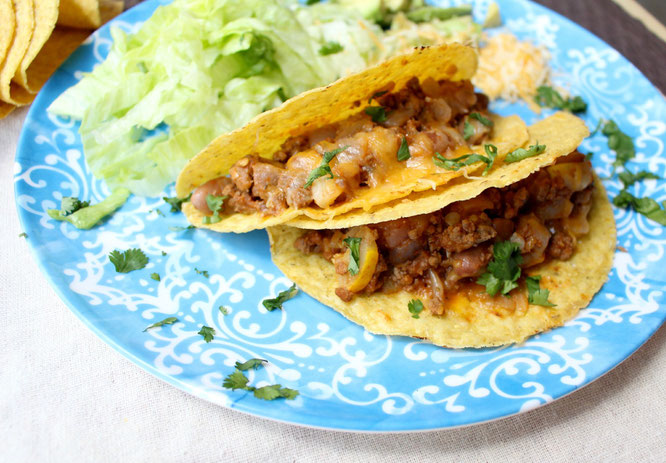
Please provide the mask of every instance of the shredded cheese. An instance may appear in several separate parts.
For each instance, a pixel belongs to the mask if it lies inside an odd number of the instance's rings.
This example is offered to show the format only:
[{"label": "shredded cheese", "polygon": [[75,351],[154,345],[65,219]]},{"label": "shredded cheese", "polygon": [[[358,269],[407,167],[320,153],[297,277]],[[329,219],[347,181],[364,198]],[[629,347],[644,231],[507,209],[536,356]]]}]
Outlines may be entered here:
[{"label": "shredded cheese", "polygon": [[485,45],[480,49],[478,70],[472,82],[478,87],[492,100],[500,98],[510,101],[521,99],[527,102],[532,109],[538,110],[540,108],[533,101],[538,85],[548,85],[550,76],[550,70],[548,66],[549,53],[544,46],[537,46],[525,41],[520,41],[513,35],[504,32],[487,40]]}]

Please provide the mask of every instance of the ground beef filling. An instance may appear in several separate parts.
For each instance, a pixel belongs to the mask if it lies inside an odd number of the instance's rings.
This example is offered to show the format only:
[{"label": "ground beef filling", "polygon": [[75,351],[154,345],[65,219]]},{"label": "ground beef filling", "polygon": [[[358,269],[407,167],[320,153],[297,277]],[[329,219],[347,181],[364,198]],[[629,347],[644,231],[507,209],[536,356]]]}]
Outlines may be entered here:
[{"label": "ground beef filling", "polygon": [[[491,188],[472,199],[454,203],[434,213],[343,230],[310,231],[301,236],[295,243],[296,248],[305,253],[318,253],[334,264],[340,280],[336,293],[343,301],[350,301],[357,293],[390,292],[404,289],[421,297],[431,312],[442,315],[446,309],[447,295],[474,284],[493,256],[493,243],[509,240],[519,244],[523,260],[522,268],[532,267],[551,259],[568,260],[574,252],[577,238],[589,232],[587,217],[592,203],[593,175],[590,163],[577,151],[560,159],[556,164],[540,170],[523,180],[502,189]],[[350,236],[363,236],[367,242],[361,246],[360,271],[355,277],[347,272],[350,252],[343,240]],[[378,254],[375,265],[364,266],[364,259],[376,250]],[[357,285],[360,274],[363,281]],[[484,287],[475,284],[481,292]]]},{"label": "ground beef filling", "polygon": [[[410,163],[420,163],[436,171],[432,159],[436,152],[450,158],[456,148],[482,143],[489,135],[491,128],[483,124],[478,117],[469,117],[473,112],[488,118],[487,110],[488,100],[484,95],[475,93],[470,81],[454,82],[427,80],[421,83],[415,77],[399,92],[381,94],[372,100],[371,106],[383,108],[385,118],[375,117],[376,123],[364,110],[344,121],[318,129],[307,135],[289,138],[271,160],[250,154],[232,165],[229,176],[211,180],[195,190],[191,198],[193,206],[205,214],[212,214],[206,200],[209,195],[226,197],[222,209],[218,213],[251,213],[260,212],[266,215],[278,215],[288,207],[301,208],[312,206],[324,208],[352,199],[357,191],[382,184],[393,171],[412,167]],[[305,188],[310,173],[321,164],[324,153],[342,147],[348,147],[329,162],[334,178],[323,176]],[[396,156],[404,137],[409,144],[411,157],[410,162],[399,162]]]}]

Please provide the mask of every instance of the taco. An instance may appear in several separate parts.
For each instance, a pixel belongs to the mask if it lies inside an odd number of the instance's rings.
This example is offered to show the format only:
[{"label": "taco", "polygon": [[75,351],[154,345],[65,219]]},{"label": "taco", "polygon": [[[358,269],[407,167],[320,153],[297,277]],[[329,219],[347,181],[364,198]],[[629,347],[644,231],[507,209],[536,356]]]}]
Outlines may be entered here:
[{"label": "taco", "polygon": [[449,161],[475,154],[500,162],[504,155],[525,143],[528,137],[526,125],[516,116],[502,118],[488,112],[488,98],[475,92],[470,80],[476,68],[476,52],[471,48],[455,44],[420,49],[337,81],[327,87],[312,90],[287,101],[279,107],[258,116],[242,128],[219,137],[188,163],[178,177],[176,191],[179,197],[193,196],[183,209],[192,224],[222,232],[242,232],[288,222],[299,217],[321,222],[354,211],[366,211],[417,192],[434,189],[465,175],[488,174],[492,163],[476,162],[462,170],[448,168]]},{"label": "taco", "polygon": [[329,229],[307,230],[282,225],[268,229],[273,262],[306,293],[374,333],[417,337],[445,347],[484,347],[520,342],[532,335],[565,323],[590,301],[606,280],[612,265],[615,246],[615,227],[610,203],[588,160],[575,149],[588,132],[583,122],[573,116],[561,113],[531,126],[528,146],[545,146],[545,152],[513,163],[505,163],[480,179],[462,178],[431,191],[418,193],[367,212],[350,213],[328,221]]}]

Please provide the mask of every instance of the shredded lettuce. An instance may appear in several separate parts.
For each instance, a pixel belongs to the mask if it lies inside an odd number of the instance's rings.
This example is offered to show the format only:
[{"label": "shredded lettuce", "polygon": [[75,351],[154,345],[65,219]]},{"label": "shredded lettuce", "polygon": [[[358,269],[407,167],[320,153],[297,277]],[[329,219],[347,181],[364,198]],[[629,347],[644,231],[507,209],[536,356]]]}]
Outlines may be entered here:
[{"label": "shredded lettuce", "polygon": [[[284,99],[325,84],[411,46],[433,43],[431,29],[425,35],[418,32],[429,26],[442,37],[453,37],[463,29],[475,32],[477,27],[468,16],[415,25],[398,14],[394,20],[402,29],[393,36],[352,9],[329,3],[305,6],[293,1],[263,0],[176,0],[169,5],[159,7],[136,34],[130,35],[117,28],[111,28],[113,44],[106,60],[52,103],[49,112],[81,120],[80,133],[87,162],[95,176],[104,179],[111,188],[124,187],[139,195],[156,196],[176,177],[187,161],[219,134],[238,128],[258,114],[281,104]],[[326,55],[318,52],[328,42],[338,42],[342,51]]]}]

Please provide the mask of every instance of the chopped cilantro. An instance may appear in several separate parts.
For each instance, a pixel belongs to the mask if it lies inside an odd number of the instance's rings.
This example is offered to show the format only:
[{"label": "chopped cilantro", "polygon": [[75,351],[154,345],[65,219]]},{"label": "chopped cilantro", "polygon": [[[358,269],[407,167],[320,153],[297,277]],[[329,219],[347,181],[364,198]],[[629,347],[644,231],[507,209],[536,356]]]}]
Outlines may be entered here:
[{"label": "chopped cilantro", "polygon": [[635,158],[635,149],[633,141],[629,136],[622,132],[613,120],[609,120],[603,125],[602,132],[607,138],[608,147],[616,152],[616,159],[613,164],[614,168],[625,165],[628,160]]},{"label": "chopped cilantro", "polygon": [[590,163],[592,159],[594,154],[593,152],[588,152],[585,156],[586,161],[590,161]]},{"label": "chopped cilantro", "polygon": [[159,274],[157,273],[153,273],[150,275],[151,279],[152,279],[156,281],[161,281],[161,278]]},{"label": "chopped cilantro", "polygon": [[464,122],[463,136],[464,140],[468,140],[470,138],[474,135],[474,126],[470,123],[467,121]]},{"label": "chopped cilantro", "polygon": [[338,154],[343,151],[350,147],[347,145],[324,153],[320,166],[314,169],[310,174],[303,188],[309,188],[315,180],[325,175],[329,175],[331,179],[334,178],[331,169],[329,165],[330,161]]},{"label": "chopped cilantro", "polygon": [[290,288],[279,293],[278,293],[277,297],[270,299],[264,299],[262,302],[263,306],[269,311],[277,309],[282,309],[282,304],[293,297],[298,293],[298,289],[294,283]]},{"label": "chopped cilantro", "polygon": [[165,251],[161,251],[161,255],[164,256],[168,255],[167,254]]},{"label": "chopped cilantro", "polygon": [[649,197],[638,198],[631,194],[624,188],[613,200],[613,204],[618,207],[625,208],[632,207],[635,211],[656,222],[662,225],[666,225],[666,201],[662,201],[661,208],[657,201]]},{"label": "chopped cilantro", "polygon": [[173,197],[161,197],[165,202],[171,206],[170,212],[178,212],[182,210],[182,203],[189,201],[191,197],[191,192],[187,197],[183,198]]},{"label": "chopped cilantro", "polygon": [[381,123],[386,121],[387,115],[384,107],[380,106],[369,106],[364,109],[365,113],[371,117],[373,122],[377,123]]},{"label": "chopped cilantro", "polygon": [[258,388],[252,386],[248,386],[249,379],[245,376],[241,370],[245,371],[252,368],[257,368],[264,365],[265,360],[259,359],[252,359],[242,364],[236,361],[236,369],[223,380],[223,387],[234,390],[240,389],[252,392],[255,397],[265,400],[273,400],[279,398],[284,398],[290,400],[295,399],[300,393],[296,390],[284,387],[279,384],[269,385]]},{"label": "chopped cilantro", "polygon": [[145,332],[150,329],[163,326],[165,325],[169,325],[173,324],[179,320],[175,317],[168,317],[160,321],[150,325],[143,330],[143,332]]},{"label": "chopped cilantro", "polygon": [[202,224],[212,224],[220,222],[221,218],[219,215],[219,213],[223,206],[224,202],[228,197],[227,195],[221,196],[217,196],[209,194],[206,198],[207,207],[212,211],[213,215],[211,216],[204,216],[202,220]]},{"label": "chopped cilantro", "polygon": [[529,303],[546,307],[554,307],[555,305],[548,301],[549,294],[549,290],[540,288],[540,282],[541,276],[529,276],[525,279],[528,291],[528,301]]},{"label": "chopped cilantro", "polygon": [[222,305],[221,304],[218,308],[219,311],[225,316],[229,314],[229,312],[228,308]]},{"label": "chopped cilantro", "polygon": [[61,200],[61,206],[60,211],[63,217],[72,214],[77,211],[81,209],[89,206],[89,201],[81,201],[76,197],[63,197]]},{"label": "chopped cilantro", "polygon": [[359,271],[360,249],[360,244],[362,239],[357,237],[346,237],[343,241],[350,250],[350,257],[348,267],[348,272],[352,275],[357,275]]},{"label": "chopped cilantro", "polygon": [[469,118],[475,119],[479,121],[482,124],[487,127],[493,127],[493,122],[489,119],[485,117],[481,114],[477,112],[473,112],[469,114]]},{"label": "chopped cilantro", "polygon": [[376,99],[382,96],[387,93],[388,93],[388,90],[383,90],[385,91],[380,91],[376,92],[368,99],[368,103],[371,103],[373,99]]},{"label": "chopped cilantro", "polygon": [[192,225],[190,225],[185,227],[181,226],[170,226],[168,227],[170,231],[172,231],[176,232],[190,230],[196,228]]},{"label": "chopped cilantro", "polygon": [[325,56],[338,53],[344,50],[344,47],[340,43],[333,41],[328,41],[321,46],[318,52],[320,55]]},{"label": "chopped cilantro", "polygon": [[64,213],[61,204],[61,210],[54,209],[50,209],[46,211],[52,219],[62,221],[67,221],[77,228],[86,230],[91,228],[101,221],[105,217],[113,212],[124,204],[130,195],[130,191],[125,188],[118,188],[102,201],[94,205],[90,205],[86,202],[79,202],[79,208],[75,210],[71,209],[71,205],[66,205],[65,210],[70,212]]},{"label": "chopped cilantro", "polygon": [[134,247],[133,249],[129,249],[123,252],[116,250],[112,251],[109,255],[110,262],[114,265],[115,269],[118,273],[127,273],[131,271],[141,269],[145,267],[149,260],[148,258],[142,250]]},{"label": "chopped cilantro", "polygon": [[397,160],[401,162],[406,160],[410,158],[409,146],[408,145],[406,137],[403,136],[402,139],[401,144],[397,152]]},{"label": "chopped cilantro", "polygon": [[617,175],[624,185],[624,190],[637,182],[646,179],[660,179],[659,176],[651,172],[644,171],[640,171],[635,174],[629,171],[625,171]]},{"label": "chopped cilantro", "polygon": [[164,217],[164,213],[159,209],[155,209],[150,212],[154,212],[159,216],[160,216]]},{"label": "chopped cilantro", "polygon": [[493,247],[493,259],[488,265],[485,273],[477,279],[477,283],[485,286],[487,294],[494,296],[499,292],[506,296],[510,291],[518,286],[517,281],[521,274],[520,264],[522,261],[522,257],[520,253],[520,248],[518,244],[510,241],[496,242]]},{"label": "chopped cilantro", "polygon": [[420,313],[424,310],[424,306],[421,300],[417,299],[413,299],[408,302],[408,311],[412,314],[412,318],[419,319],[420,317]]},{"label": "chopped cilantro", "polygon": [[238,370],[234,370],[234,372],[229,375],[224,379],[223,383],[223,387],[234,390],[239,389],[246,389],[248,384],[249,380],[242,372]]},{"label": "chopped cilantro", "polygon": [[270,385],[259,388],[254,389],[253,393],[255,397],[265,400],[273,400],[277,398],[285,398],[291,400],[295,399],[295,397],[299,395],[298,391],[289,388],[285,388],[278,384]]},{"label": "chopped cilantro", "polygon": [[562,95],[550,86],[539,86],[537,89],[537,93],[534,100],[541,106],[567,110],[573,113],[578,113],[586,111],[587,107],[587,103],[579,96],[565,99]]},{"label": "chopped cilantro", "polygon": [[252,369],[256,369],[262,366],[264,362],[267,362],[267,360],[257,358],[253,358],[243,363],[237,362],[235,364],[236,369],[240,371],[246,371]]},{"label": "chopped cilantro", "polygon": [[209,278],[209,272],[206,270],[199,270],[198,268],[194,268],[195,273],[196,273],[205,277],[205,278]]},{"label": "chopped cilantro", "polygon": [[19,234],[18,237],[21,238],[26,238],[28,237],[27,233],[23,232]]},{"label": "chopped cilantro", "polygon": [[215,332],[214,328],[210,327],[204,325],[197,334],[201,335],[204,339],[205,342],[207,343],[211,342],[214,338]]},{"label": "chopped cilantro", "polygon": [[537,140],[536,145],[530,145],[527,149],[523,148],[519,148],[507,154],[504,160],[505,163],[511,163],[520,161],[528,158],[533,157],[544,152],[546,148],[546,145],[539,145]]},{"label": "chopped cilantro", "polygon": [[484,156],[479,154],[469,154],[461,156],[457,158],[449,159],[445,158],[440,154],[436,152],[436,156],[433,158],[433,162],[439,167],[456,171],[463,167],[471,165],[477,162],[482,162],[486,164],[486,167],[481,175],[486,176],[494,164],[495,159],[497,155],[497,146],[490,144],[484,144],[484,150],[488,156]]}]

